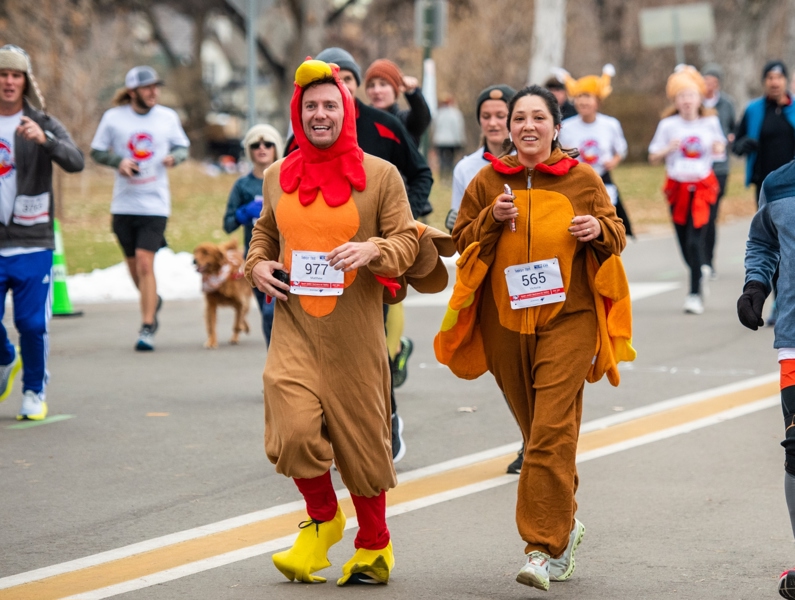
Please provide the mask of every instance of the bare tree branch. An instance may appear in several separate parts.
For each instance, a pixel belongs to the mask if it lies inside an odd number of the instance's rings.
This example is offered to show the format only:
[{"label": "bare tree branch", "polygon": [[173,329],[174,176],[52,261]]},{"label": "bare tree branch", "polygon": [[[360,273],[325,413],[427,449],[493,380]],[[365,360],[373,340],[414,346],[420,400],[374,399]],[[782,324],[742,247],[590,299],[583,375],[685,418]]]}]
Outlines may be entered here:
[{"label": "bare tree branch", "polygon": [[[283,80],[286,76],[286,71],[285,66],[276,59],[258,35],[256,39],[257,48],[260,53],[268,64],[278,79]],[[236,26],[245,33],[246,27],[246,21],[244,15],[241,14],[236,7],[226,0],[223,4],[224,8],[224,13],[232,22]]]},{"label": "bare tree branch", "polygon": [[326,26],[330,26],[343,14],[346,9],[357,2],[359,0],[346,0],[346,2],[328,15],[326,19]]}]

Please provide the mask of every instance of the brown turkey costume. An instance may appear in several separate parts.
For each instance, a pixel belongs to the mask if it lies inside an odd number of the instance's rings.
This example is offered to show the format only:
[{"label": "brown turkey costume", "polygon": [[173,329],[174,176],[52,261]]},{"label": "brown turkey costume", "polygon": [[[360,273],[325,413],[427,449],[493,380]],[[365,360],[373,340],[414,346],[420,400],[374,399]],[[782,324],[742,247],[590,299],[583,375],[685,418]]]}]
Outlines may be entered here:
[{"label": "brown turkey costume", "polygon": [[[277,301],[272,338],[263,376],[265,401],[265,451],[278,472],[294,479],[306,501],[309,518],[291,550],[274,555],[274,563],[288,578],[306,582],[326,581],[311,573],[328,566],[327,548],[341,539],[345,520],[333,490],[329,469],[334,461],[353,499],[360,527],[355,542],[357,553],[344,567],[340,585],[357,578],[386,583],[394,561],[385,515],[385,491],[397,485],[391,450],[389,375],[383,320],[384,286],[394,294],[400,281],[404,289],[421,247],[436,248],[422,239],[412,216],[402,179],[393,165],[364,153],[357,145],[354,101],[337,76],[338,67],[309,59],[296,71],[296,85],[291,107],[293,129],[300,149],[272,165],[264,174],[262,214],[255,226],[244,273],[253,285],[252,270],[262,260],[280,261],[292,279],[287,301]],[[347,242],[374,242],[381,254],[364,267],[344,274],[341,295],[298,295],[299,275],[292,266],[304,253],[318,253],[322,256]],[[344,116],[338,140],[323,150],[312,145],[304,133],[301,115],[304,89],[310,83],[330,76],[341,94]],[[424,263],[426,272],[437,265],[426,257]]]}]

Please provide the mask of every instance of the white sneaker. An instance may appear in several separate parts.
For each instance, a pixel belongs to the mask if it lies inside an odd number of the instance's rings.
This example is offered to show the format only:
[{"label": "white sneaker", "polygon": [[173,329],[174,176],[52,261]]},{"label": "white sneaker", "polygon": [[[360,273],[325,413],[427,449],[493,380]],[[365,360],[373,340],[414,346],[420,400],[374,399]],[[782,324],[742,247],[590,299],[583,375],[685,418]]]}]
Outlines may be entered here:
[{"label": "white sneaker", "polygon": [[574,554],[581,542],[584,536],[585,528],[581,522],[575,518],[575,525],[571,532],[568,544],[562,556],[556,559],[550,559],[549,575],[551,581],[567,581],[572,575],[575,568],[575,563]]},{"label": "white sneaker", "polygon": [[534,551],[527,554],[527,562],[518,573],[516,581],[523,584],[543,590],[548,591],[550,582],[550,556],[540,551]]},{"label": "white sneaker", "polygon": [[15,348],[15,356],[11,363],[7,365],[0,366],[0,402],[4,401],[11,393],[14,379],[21,368],[22,362],[19,348]]},{"label": "white sneaker", "polygon": [[17,420],[43,420],[47,415],[48,410],[44,394],[28,390],[24,392],[22,406],[17,416]]},{"label": "white sneaker", "polygon": [[685,313],[698,315],[703,314],[704,310],[704,306],[701,297],[697,294],[689,294],[686,298],[683,309]]}]

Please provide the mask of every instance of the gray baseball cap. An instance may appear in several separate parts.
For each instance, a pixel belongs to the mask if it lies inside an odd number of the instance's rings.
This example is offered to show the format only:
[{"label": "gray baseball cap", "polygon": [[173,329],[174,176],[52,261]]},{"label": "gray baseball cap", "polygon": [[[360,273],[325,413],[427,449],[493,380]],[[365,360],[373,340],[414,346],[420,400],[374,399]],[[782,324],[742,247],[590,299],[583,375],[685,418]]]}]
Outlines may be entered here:
[{"label": "gray baseball cap", "polygon": [[163,84],[156,71],[150,66],[136,66],[128,71],[125,77],[125,86],[129,91],[140,87],[154,84],[161,85]]}]

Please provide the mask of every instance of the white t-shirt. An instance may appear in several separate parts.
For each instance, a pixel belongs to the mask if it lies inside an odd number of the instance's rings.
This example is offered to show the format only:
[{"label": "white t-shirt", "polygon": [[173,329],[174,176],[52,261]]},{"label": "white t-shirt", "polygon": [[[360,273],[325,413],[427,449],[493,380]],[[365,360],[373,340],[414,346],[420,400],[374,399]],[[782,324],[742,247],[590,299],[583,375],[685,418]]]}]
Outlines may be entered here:
[{"label": "white t-shirt", "polygon": [[456,165],[453,172],[453,178],[451,208],[456,211],[460,210],[461,202],[465,191],[470,182],[474,177],[482,168],[491,163],[483,157],[486,150],[485,147],[481,147],[473,153],[462,158]]},{"label": "white t-shirt", "polygon": [[688,182],[700,181],[711,173],[713,161],[725,161],[725,152],[719,155],[713,155],[712,146],[715,141],[727,144],[717,116],[700,117],[692,121],[687,121],[677,114],[661,120],[648,149],[650,155],[663,151],[674,140],[680,140],[679,149],[668,154],[665,159],[667,176],[675,181]]},{"label": "white t-shirt", "polygon": [[23,113],[20,109],[18,113],[8,116],[0,116],[0,220],[4,225],[8,225],[14,210],[14,205],[17,193],[17,173],[15,161],[14,146],[15,132],[20,123]]},{"label": "white t-shirt", "polygon": [[627,152],[627,143],[618,119],[598,113],[592,123],[585,123],[579,115],[562,121],[559,139],[561,146],[566,149],[577,148],[580,154],[577,160],[590,165],[601,177],[605,172],[604,164],[618,154],[623,159]]},{"label": "white t-shirt", "polygon": [[139,174],[130,178],[120,175],[117,171],[111,207],[111,214],[125,214],[159,216],[170,216],[170,194],[168,177],[166,168],[162,163],[173,147],[178,146],[189,147],[189,141],[174,110],[157,104],[145,115],[137,114],[129,104],[105,111],[91,145],[92,149],[110,151],[119,156],[135,161],[139,167]]}]

